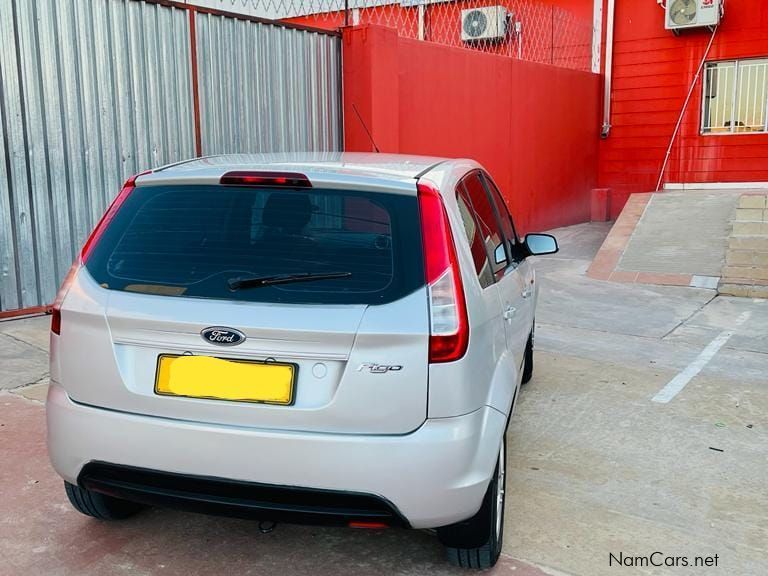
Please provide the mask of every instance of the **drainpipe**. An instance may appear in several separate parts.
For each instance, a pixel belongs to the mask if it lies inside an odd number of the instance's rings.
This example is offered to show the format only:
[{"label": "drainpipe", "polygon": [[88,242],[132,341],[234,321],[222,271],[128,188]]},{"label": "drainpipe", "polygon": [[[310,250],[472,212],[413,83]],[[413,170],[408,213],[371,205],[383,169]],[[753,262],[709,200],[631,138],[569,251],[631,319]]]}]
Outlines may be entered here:
[{"label": "drainpipe", "polygon": [[607,23],[606,40],[606,45],[604,95],[604,110],[601,138],[608,138],[611,128],[611,103],[612,81],[612,67],[614,36],[615,0],[607,0],[608,3],[606,25]]},{"label": "drainpipe", "polygon": [[593,26],[591,71],[595,74],[601,74],[601,61],[603,26],[604,0],[593,0]]}]

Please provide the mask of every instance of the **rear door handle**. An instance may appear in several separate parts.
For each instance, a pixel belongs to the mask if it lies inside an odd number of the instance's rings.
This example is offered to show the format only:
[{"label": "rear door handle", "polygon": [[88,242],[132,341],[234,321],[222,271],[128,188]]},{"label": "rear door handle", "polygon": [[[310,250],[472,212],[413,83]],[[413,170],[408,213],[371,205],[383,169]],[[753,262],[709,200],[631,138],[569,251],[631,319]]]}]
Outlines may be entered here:
[{"label": "rear door handle", "polygon": [[516,308],[512,306],[508,306],[505,310],[503,314],[504,319],[508,321],[512,320],[512,319],[516,313],[517,309]]}]

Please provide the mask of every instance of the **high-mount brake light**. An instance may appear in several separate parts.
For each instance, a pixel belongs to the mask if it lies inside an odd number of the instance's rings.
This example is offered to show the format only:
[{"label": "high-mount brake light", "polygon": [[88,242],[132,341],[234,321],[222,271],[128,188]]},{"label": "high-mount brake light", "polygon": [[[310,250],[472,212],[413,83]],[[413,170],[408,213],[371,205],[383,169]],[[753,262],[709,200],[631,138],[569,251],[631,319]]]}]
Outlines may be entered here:
[{"label": "high-mount brake light", "polygon": [[233,171],[225,173],[221,178],[220,183],[224,185],[271,187],[312,188],[312,184],[305,174],[290,172],[266,172],[244,171]]},{"label": "high-mount brake light", "polygon": [[469,326],[464,293],[456,250],[446,210],[438,190],[434,184],[426,180],[420,180],[417,184],[424,258],[425,276],[429,294],[430,322],[429,361],[433,363],[451,362],[462,358],[466,352],[469,340]]}]

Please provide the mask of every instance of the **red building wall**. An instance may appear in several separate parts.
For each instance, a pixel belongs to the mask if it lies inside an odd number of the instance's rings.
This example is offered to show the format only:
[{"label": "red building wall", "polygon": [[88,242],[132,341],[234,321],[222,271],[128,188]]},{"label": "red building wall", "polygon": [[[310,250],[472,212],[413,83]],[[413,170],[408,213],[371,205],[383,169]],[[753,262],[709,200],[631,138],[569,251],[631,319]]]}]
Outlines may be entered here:
[{"label": "red building wall", "polygon": [[[612,129],[609,137],[600,143],[599,182],[601,187],[608,187],[619,193],[619,202],[613,202],[614,217],[628,193],[655,189],[666,151],[686,96],[710,38],[710,32],[705,29],[683,32],[679,37],[664,29],[664,10],[652,0],[616,0]],[[683,120],[681,130],[674,147],[664,181],[690,183],[713,182],[768,181],[768,134],[734,135],[700,135],[702,87],[700,78]],[[768,0],[727,0],[725,15],[707,60],[768,56]]]},{"label": "red building wall", "polygon": [[589,191],[595,187],[599,133],[599,99],[600,79],[597,75],[468,50],[401,38],[391,29],[372,25],[343,30],[345,150],[372,151],[371,144],[352,107],[356,107],[382,151],[478,159],[490,172],[510,205],[519,227],[524,230],[545,229],[589,220]]}]

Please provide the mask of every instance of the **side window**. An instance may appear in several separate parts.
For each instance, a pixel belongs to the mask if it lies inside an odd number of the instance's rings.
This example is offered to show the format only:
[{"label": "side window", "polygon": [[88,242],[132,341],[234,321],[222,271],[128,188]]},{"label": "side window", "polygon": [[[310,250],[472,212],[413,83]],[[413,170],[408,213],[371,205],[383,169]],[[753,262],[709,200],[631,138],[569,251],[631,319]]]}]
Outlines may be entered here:
[{"label": "side window", "polygon": [[519,242],[513,220],[508,208],[500,192],[491,178],[487,174],[483,174],[483,179],[486,184],[498,213],[500,223],[504,234],[510,245],[510,250],[513,260],[520,260],[517,256],[520,250]]},{"label": "side window", "polygon": [[487,253],[479,231],[479,226],[467,199],[463,186],[459,185],[457,196],[457,201],[459,209],[475,267],[476,272],[482,289],[494,283],[494,279]]},{"label": "side window", "polygon": [[507,257],[504,247],[504,237],[498,224],[494,209],[478,172],[473,172],[462,180],[459,194],[463,197],[466,207],[471,210],[476,229],[474,233],[475,238],[470,239],[470,243],[479,242],[483,247],[492,275],[503,271],[507,264]]}]

